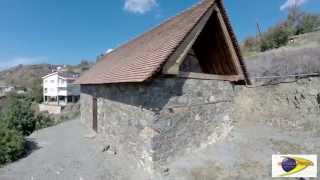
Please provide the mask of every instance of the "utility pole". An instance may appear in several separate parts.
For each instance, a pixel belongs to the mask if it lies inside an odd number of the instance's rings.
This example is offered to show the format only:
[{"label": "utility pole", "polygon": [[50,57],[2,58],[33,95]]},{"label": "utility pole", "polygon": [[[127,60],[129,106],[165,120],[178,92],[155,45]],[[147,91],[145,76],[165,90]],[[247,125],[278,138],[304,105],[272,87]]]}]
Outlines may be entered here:
[{"label": "utility pole", "polygon": [[256,21],[257,33],[258,39],[261,39],[262,35],[260,25],[258,21],[259,20]]},{"label": "utility pole", "polygon": [[[256,46],[260,46],[262,41],[262,35],[260,25],[257,19],[256,21],[257,34],[256,37]],[[261,47],[256,47],[258,49]]]}]

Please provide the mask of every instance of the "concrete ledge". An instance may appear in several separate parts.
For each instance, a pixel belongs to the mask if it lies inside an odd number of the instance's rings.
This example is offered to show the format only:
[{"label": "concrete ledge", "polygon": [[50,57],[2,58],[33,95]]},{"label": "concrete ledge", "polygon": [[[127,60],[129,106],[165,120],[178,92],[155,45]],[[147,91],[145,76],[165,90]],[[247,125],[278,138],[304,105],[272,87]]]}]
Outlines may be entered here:
[{"label": "concrete ledge", "polygon": [[41,112],[46,111],[50,113],[51,114],[61,114],[62,108],[61,106],[56,105],[40,104],[39,105],[39,109]]}]

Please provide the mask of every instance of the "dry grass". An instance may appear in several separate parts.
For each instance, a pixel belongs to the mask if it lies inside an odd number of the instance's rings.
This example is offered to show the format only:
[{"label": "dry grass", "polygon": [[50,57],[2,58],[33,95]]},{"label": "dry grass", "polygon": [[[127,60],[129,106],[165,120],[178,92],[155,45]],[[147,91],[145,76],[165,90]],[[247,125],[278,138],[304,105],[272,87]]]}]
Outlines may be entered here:
[{"label": "dry grass", "polygon": [[281,76],[303,74],[316,73],[320,73],[320,46],[313,44],[302,47],[283,48],[262,53],[255,57],[249,58],[246,61],[249,73],[252,78],[258,77],[271,76]]}]

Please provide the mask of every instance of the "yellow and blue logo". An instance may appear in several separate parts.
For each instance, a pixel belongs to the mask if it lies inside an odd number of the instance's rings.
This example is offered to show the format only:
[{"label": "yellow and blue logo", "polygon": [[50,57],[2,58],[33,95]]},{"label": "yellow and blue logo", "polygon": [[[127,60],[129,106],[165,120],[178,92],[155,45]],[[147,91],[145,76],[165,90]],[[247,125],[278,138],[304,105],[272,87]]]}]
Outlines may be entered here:
[{"label": "yellow and blue logo", "polygon": [[317,177],[317,156],[315,155],[273,155],[272,158],[272,176],[275,177]]}]

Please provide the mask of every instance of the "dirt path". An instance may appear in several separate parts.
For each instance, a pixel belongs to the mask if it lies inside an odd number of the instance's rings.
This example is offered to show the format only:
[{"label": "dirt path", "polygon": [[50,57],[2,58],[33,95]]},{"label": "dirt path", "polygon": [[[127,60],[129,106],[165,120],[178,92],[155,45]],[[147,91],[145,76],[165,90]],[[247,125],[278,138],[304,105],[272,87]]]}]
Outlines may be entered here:
[{"label": "dirt path", "polygon": [[133,175],[130,173],[135,172],[135,166],[126,166],[123,164],[130,165],[128,161],[121,159],[114,155],[106,153],[102,153],[103,146],[92,139],[84,137],[91,133],[87,128],[83,127],[79,120],[74,120],[59,125],[36,132],[28,138],[36,142],[38,147],[31,154],[24,158],[1,169],[0,170],[0,179],[3,180],[86,180],[127,179]]}]

